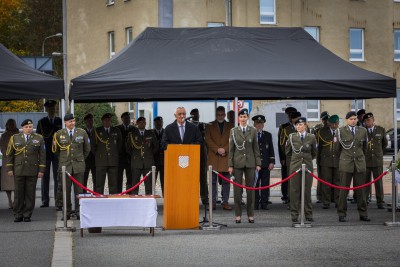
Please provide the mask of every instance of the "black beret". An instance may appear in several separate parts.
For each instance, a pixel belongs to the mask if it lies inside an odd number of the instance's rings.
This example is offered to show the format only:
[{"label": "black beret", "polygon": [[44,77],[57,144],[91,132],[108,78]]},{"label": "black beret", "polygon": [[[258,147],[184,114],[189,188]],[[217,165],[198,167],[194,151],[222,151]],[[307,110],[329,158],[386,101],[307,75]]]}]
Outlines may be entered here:
[{"label": "black beret", "polygon": [[363,121],[369,118],[374,117],[373,113],[366,113],[363,117],[362,119]]},{"label": "black beret", "polygon": [[161,121],[162,123],[163,119],[161,116],[158,116],[154,118],[153,121]]},{"label": "black beret", "polygon": [[288,114],[292,113],[293,112],[297,112],[297,109],[293,107],[288,107],[285,109],[285,113]]},{"label": "black beret", "polygon": [[139,117],[136,121],[136,122],[145,121],[146,120],[145,117]]},{"label": "black beret", "polygon": [[22,127],[28,124],[33,124],[32,120],[28,119],[24,120],[21,124]]},{"label": "black beret", "polygon": [[248,110],[249,109],[243,108],[245,109],[241,109],[238,114],[239,115],[249,115]]},{"label": "black beret", "polygon": [[121,118],[125,116],[130,116],[130,113],[129,112],[125,112],[121,114]]},{"label": "black beret", "polygon": [[74,115],[72,114],[66,114],[64,117],[64,121],[68,121],[74,119]]},{"label": "black beret", "polygon": [[290,119],[294,119],[295,118],[301,117],[301,113],[297,111],[289,113],[289,115]]},{"label": "black beret", "polygon": [[197,112],[198,114],[199,110],[196,108],[194,109],[192,109],[190,113],[191,114]]},{"label": "black beret", "polygon": [[111,118],[112,116],[112,114],[110,113],[106,113],[102,116],[101,120],[103,120],[107,118]]},{"label": "black beret", "polygon": [[260,122],[265,123],[266,121],[265,116],[261,115],[257,115],[253,117],[252,116],[252,120],[255,122]]},{"label": "black beret", "polygon": [[357,116],[362,115],[366,113],[366,110],[365,109],[362,109],[358,110],[356,114]]},{"label": "black beret", "polygon": [[54,100],[47,100],[44,104],[45,107],[54,107],[55,106],[57,102]]},{"label": "black beret", "polygon": [[84,120],[90,119],[93,118],[93,115],[90,113],[84,116]]},{"label": "black beret", "polygon": [[302,117],[298,118],[295,122],[295,124],[302,123],[306,123],[307,121],[305,117]]},{"label": "black beret", "polygon": [[323,111],[320,116],[320,117],[322,120],[326,120],[329,119],[330,116],[328,112],[327,111]]},{"label": "black beret", "polygon": [[357,116],[356,112],[355,111],[351,111],[347,113],[345,117],[347,119],[348,119],[353,116]]}]

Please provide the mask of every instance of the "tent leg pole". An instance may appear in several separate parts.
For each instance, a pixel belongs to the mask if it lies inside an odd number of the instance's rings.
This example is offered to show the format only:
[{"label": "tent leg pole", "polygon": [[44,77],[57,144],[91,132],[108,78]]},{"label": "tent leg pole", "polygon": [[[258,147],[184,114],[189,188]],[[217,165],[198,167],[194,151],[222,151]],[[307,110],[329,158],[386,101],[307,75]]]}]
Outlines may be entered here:
[{"label": "tent leg pole", "polygon": [[234,110],[235,108],[234,112],[235,110],[235,126],[237,125],[238,121],[238,97],[235,97]]}]

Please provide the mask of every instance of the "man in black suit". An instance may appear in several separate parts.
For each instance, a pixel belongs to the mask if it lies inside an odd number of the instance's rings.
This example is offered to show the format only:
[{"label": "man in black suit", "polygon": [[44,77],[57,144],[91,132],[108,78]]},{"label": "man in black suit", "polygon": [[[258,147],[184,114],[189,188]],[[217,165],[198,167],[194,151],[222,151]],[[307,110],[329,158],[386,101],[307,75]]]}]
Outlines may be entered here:
[{"label": "man in black suit", "polygon": [[[52,145],[54,133],[63,128],[62,127],[62,122],[61,118],[55,116],[55,112],[56,100],[47,100],[44,105],[46,111],[49,115],[39,120],[36,130],[37,133],[42,135],[44,139],[45,143],[46,151],[46,167],[44,175],[41,181],[41,193],[42,203],[41,208],[49,207],[49,195],[50,173],[50,169],[52,164],[54,187],[54,196],[56,199],[57,193],[58,183],[57,179],[58,175],[57,173],[58,167],[58,159],[56,155],[52,151]],[[63,203],[56,203],[57,209],[61,209]]]},{"label": "man in black suit", "polygon": [[129,112],[124,112],[121,117],[122,124],[115,126],[120,130],[122,137],[123,146],[119,154],[119,162],[117,178],[117,191],[118,193],[122,192],[123,184],[123,174],[125,169],[126,179],[127,177],[126,186],[127,190],[133,186],[132,181],[131,160],[131,156],[126,152],[125,146],[129,132],[133,131],[134,126],[130,124],[131,122],[130,116]]},{"label": "man in black suit", "polygon": [[199,129],[194,124],[186,122],[186,111],[184,107],[178,107],[176,110],[174,115],[176,119],[173,123],[170,124],[166,127],[162,137],[161,145],[164,150],[167,149],[168,144],[203,144],[203,138]]},{"label": "man in black suit", "polygon": [[159,146],[159,150],[158,154],[155,155],[154,160],[155,160],[156,172],[157,176],[159,173],[160,182],[163,196],[164,194],[164,151],[161,147],[161,142],[162,136],[164,132],[163,123],[163,118],[159,116],[155,118],[154,117],[153,124],[154,122],[154,127],[153,131],[157,139]]},{"label": "man in black suit", "polygon": [[[275,161],[275,157],[274,150],[271,133],[263,130],[265,121],[265,116],[261,115],[257,115],[252,118],[254,125],[257,130],[257,137],[260,151],[261,161],[261,169],[258,173],[258,178],[255,183],[255,187],[258,187],[261,183],[261,186],[266,186],[270,184],[270,171],[272,171],[274,167]],[[260,205],[262,209],[266,210],[268,209],[270,190],[266,189],[261,191],[261,197],[259,189],[255,193],[255,203],[254,208],[258,210]]]},{"label": "man in black suit", "polygon": [[[85,161],[84,183],[85,187],[87,187],[87,186],[89,174],[89,170],[91,172],[92,176],[93,189],[95,189],[96,181],[96,170],[95,157],[94,155],[91,151]],[[91,135],[94,128],[93,126],[94,122],[93,115],[89,113],[89,114],[85,115],[84,118],[85,128],[84,128],[89,138],[89,140]],[[86,193],[85,189],[83,192]]]}]

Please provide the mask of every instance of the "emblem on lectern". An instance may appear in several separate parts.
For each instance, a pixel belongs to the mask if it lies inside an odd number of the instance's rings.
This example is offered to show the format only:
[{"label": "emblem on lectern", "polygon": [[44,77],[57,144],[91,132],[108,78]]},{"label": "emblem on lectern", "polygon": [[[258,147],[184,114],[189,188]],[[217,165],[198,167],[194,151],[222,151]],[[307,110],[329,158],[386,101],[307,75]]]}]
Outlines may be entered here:
[{"label": "emblem on lectern", "polygon": [[189,156],[179,156],[179,166],[182,168],[187,168],[189,165]]}]

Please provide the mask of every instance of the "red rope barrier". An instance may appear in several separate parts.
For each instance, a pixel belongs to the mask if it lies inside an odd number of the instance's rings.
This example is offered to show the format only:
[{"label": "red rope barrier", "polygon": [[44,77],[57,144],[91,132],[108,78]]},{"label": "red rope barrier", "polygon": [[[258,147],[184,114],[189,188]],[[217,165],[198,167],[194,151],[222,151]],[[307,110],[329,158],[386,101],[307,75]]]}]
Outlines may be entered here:
[{"label": "red rope barrier", "polygon": [[230,180],[230,179],[225,177],[219,173],[215,171],[214,172],[218,174],[219,177],[223,179],[236,186],[247,189],[252,190],[262,190],[270,188],[276,186],[285,182],[289,180],[295,176],[301,169],[299,169],[284,179],[271,185],[260,187],[256,187],[258,188],[252,187],[244,186],[240,184]]},{"label": "red rope barrier", "polygon": [[104,196],[101,194],[91,190],[83,185],[78,181],[70,174],[67,172],[66,172],[70,179],[76,184],[83,189],[91,193],[96,196]]},{"label": "red rope barrier", "polygon": [[150,170],[150,172],[145,175],[147,176],[145,176],[135,185],[129,189],[118,194],[116,195],[124,195],[128,193],[137,188],[141,184],[148,178],[150,173],[152,172]]},{"label": "red rope barrier", "polygon": [[[91,190],[83,185],[78,181],[70,174],[67,171],[66,173],[72,181],[76,184],[81,188],[91,193],[96,196],[103,196],[105,195],[96,192],[92,190]],[[118,194],[116,195],[124,195],[130,192],[136,188],[142,183],[146,180],[151,172],[151,171],[138,182],[140,183],[138,183],[129,189]]]},{"label": "red rope barrier", "polygon": [[383,172],[382,174],[375,179],[365,184],[359,186],[353,187],[346,187],[334,185],[320,178],[315,175],[309,170],[307,169],[311,176],[318,180],[320,182],[324,184],[337,189],[346,190],[355,190],[363,188],[368,186],[374,183],[383,178],[383,176],[387,174],[389,172],[387,171]]}]

